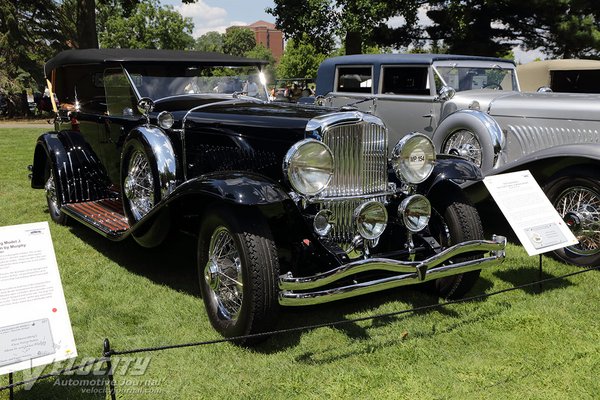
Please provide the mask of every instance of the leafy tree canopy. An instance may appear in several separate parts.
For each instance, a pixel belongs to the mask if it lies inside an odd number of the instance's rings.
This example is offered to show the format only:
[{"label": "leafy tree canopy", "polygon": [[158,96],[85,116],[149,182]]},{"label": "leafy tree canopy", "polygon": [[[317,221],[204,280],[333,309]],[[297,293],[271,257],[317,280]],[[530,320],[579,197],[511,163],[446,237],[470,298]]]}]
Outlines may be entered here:
[{"label": "leafy tree canopy", "polygon": [[251,50],[256,46],[256,42],[254,34],[250,29],[242,27],[233,26],[233,27],[228,28],[223,38],[223,52],[227,54],[238,56],[245,56],[247,52]]},{"label": "leafy tree canopy", "polygon": [[298,41],[291,39],[286,44],[285,51],[277,67],[277,76],[281,78],[295,78],[299,77],[316,78],[317,74],[317,70],[320,64],[327,56],[323,53],[318,52],[312,44],[308,40]]},{"label": "leafy tree canopy", "polygon": [[105,29],[99,33],[99,41],[102,48],[139,48],[162,49],[191,49],[194,45],[194,40],[191,35],[193,24],[190,18],[184,18],[170,6],[161,6],[158,0],[141,0],[131,12],[129,16],[122,12],[105,21]]},{"label": "leafy tree canopy", "polygon": [[[277,27],[283,31],[286,36],[300,42],[304,34],[315,48],[322,53],[329,53],[334,49],[336,36],[344,39],[347,54],[360,53],[364,44],[381,44],[385,46],[396,46],[409,44],[415,37],[416,33],[417,11],[423,1],[407,0],[274,0],[275,6],[266,11],[275,16]],[[386,23],[391,17],[402,17],[403,24],[396,28],[390,28]]]},{"label": "leafy tree canopy", "polygon": [[194,47],[194,49],[198,51],[213,52],[223,52],[224,35],[218,32],[214,31],[210,31],[201,36],[197,38]]}]

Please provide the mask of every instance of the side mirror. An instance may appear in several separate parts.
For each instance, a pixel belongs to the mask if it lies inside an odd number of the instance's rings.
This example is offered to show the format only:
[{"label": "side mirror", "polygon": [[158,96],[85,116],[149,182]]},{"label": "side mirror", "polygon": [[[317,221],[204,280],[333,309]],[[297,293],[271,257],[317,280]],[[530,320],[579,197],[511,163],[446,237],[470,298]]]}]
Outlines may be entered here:
[{"label": "side mirror", "polygon": [[544,93],[549,93],[554,91],[549,87],[547,86],[543,86],[539,88],[538,87],[537,92]]},{"label": "side mirror", "polygon": [[447,101],[451,99],[455,96],[456,92],[456,90],[450,86],[442,86],[439,90],[437,99],[435,100],[442,101]]},{"label": "side mirror", "polygon": [[146,116],[152,111],[154,107],[154,103],[153,100],[147,97],[143,97],[138,101],[137,105],[139,112]]}]

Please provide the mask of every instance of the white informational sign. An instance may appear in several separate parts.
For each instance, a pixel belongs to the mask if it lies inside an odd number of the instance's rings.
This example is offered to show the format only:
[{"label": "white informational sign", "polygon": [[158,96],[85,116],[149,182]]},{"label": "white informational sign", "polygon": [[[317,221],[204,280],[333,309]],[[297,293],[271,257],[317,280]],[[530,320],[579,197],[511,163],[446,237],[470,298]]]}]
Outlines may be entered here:
[{"label": "white informational sign", "polygon": [[77,353],[48,224],[47,222],[0,227],[0,375],[76,357]]},{"label": "white informational sign", "polygon": [[548,199],[529,171],[520,171],[516,172],[489,176],[484,179],[484,183],[525,249],[530,256],[540,254],[567,246],[576,245],[578,241]]}]

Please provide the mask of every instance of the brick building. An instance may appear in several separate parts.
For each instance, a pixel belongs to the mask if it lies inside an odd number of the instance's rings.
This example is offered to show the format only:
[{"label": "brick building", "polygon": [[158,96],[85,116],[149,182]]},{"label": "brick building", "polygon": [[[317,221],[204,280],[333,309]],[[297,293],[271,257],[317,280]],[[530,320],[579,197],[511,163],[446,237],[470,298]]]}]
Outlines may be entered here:
[{"label": "brick building", "polygon": [[283,55],[284,47],[283,33],[279,30],[277,30],[274,24],[261,20],[246,26],[255,33],[255,39],[257,44],[261,44],[272,51],[272,53],[276,61],[279,61],[282,55]]}]

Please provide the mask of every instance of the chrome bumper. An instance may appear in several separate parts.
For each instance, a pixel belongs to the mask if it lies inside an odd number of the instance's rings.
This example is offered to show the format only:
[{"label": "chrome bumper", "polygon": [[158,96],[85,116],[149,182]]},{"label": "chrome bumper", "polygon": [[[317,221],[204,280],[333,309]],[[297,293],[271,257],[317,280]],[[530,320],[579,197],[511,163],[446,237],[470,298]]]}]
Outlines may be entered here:
[{"label": "chrome bumper", "polygon": [[[444,277],[468,272],[503,263],[505,257],[506,237],[494,235],[493,240],[477,240],[464,242],[450,247],[443,251],[427,259],[419,261],[401,261],[384,258],[377,258],[355,261],[341,266],[329,271],[308,277],[293,277],[291,273],[280,276],[279,281],[279,304],[286,306],[300,306],[320,304],[402,286],[420,283]],[[385,271],[399,273],[397,275],[349,285],[321,290],[315,290],[331,284],[341,279],[368,271]],[[481,252],[488,253],[480,258],[442,265],[448,260],[472,252]]]}]

